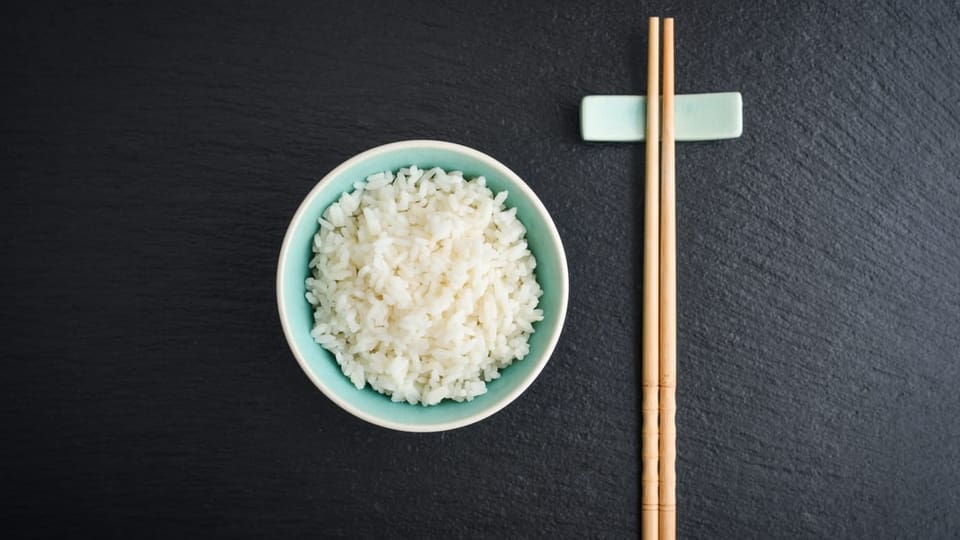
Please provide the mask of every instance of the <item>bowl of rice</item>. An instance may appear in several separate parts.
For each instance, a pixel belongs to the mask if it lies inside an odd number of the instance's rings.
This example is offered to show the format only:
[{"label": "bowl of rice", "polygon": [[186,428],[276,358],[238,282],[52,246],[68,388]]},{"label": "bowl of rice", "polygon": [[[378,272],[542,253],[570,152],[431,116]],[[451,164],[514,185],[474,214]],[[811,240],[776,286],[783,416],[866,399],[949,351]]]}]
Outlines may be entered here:
[{"label": "bowl of rice", "polygon": [[350,158],[321,179],[297,209],[283,240],[277,272],[278,311],[285,337],[300,366],[315,385],[338,406],[361,419],[391,429],[416,432],[442,431],[469,425],[490,416],[516,399],[538,377],[554,350],[564,322],[568,298],[568,271],[562,243],[553,221],[536,195],[515,173],[494,158],[465,146],[442,141],[410,140],[379,146]]}]

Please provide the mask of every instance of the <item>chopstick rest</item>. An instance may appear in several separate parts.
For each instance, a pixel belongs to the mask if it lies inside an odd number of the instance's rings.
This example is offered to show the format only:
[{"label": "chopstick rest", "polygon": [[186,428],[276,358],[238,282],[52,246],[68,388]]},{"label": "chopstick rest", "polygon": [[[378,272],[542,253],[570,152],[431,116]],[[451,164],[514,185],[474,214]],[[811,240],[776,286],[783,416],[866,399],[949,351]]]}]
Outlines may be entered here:
[{"label": "chopstick rest", "polygon": [[[739,92],[675,95],[676,141],[700,141],[738,138],[742,133],[742,98]],[[646,96],[628,95],[592,95],[582,98],[580,113],[582,140],[589,141],[627,142],[645,140],[646,110]]]}]

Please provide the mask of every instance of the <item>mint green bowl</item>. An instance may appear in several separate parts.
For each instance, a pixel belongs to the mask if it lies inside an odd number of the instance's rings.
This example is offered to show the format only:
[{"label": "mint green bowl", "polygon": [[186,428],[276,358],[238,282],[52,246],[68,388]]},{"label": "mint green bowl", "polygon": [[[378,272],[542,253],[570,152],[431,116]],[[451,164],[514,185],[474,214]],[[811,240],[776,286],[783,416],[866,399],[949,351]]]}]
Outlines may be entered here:
[{"label": "mint green bowl", "polygon": [[[568,299],[568,272],[564,250],[558,232],[546,209],[530,188],[512,171],[492,157],[465,146],[440,141],[414,140],[383,145],[354,156],[326,175],[306,197],[296,212],[287,230],[281,249],[277,274],[277,295],[279,315],[287,342],[304,372],[326,396],[343,409],[364,420],[391,429],[415,432],[443,431],[468,425],[488,417],[513,401],[530,385],[547,363],[556,345],[564,322]],[[529,247],[537,260],[536,276],[544,292],[540,300],[545,320],[535,324],[528,355],[502,371],[502,376],[488,384],[488,392],[468,402],[445,401],[430,407],[395,402],[368,387],[359,390],[344,376],[332,355],[313,340],[310,333],[313,323],[312,308],[304,297],[313,237],[318,228],[317,220],[326,208],[357,182],[376,172],[399,169],[411,165],[426,169],[433,167],[463,171],[466,177],[484,176],[493,192],[508,190],[507,207],[517,207],[517,215],[526,228]]]}]

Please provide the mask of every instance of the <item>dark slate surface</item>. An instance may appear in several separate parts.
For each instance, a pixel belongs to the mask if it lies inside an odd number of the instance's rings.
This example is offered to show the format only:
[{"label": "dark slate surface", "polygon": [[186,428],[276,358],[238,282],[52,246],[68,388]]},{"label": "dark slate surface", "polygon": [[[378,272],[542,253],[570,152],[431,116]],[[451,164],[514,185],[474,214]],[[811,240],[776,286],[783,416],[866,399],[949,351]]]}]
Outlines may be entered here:
[{"label": "dark slate surface", "polygon": [[[951,538],[960,533],[960,9],[955,2],[831,3],[541,2],[398,3],[353,1],[320,4],[256,2],[150,7],[34,4],[3,7],[0,173],[2,397],[2,528],[19,536],[151,536],[632,537],[638,530],[638,350],[642,146],[579,142],[577,106],[582,95],[641,91],[646,16],[676,15],[679,92],[741,90],[747,127],[741,140],[679,146],[679,533],[685,538]],[[468,144],[501,159],[529,182],[553,214],[568,250],[572,291],[567,327],[547,370],[515,404],[478,425],[443,434],[413,435],[378,429],[340,411],[308,382],[286,348],[274,308],[275,260],[288,218],[317,179],[347,157],[377,144],[410,138],[437,138]]]}]

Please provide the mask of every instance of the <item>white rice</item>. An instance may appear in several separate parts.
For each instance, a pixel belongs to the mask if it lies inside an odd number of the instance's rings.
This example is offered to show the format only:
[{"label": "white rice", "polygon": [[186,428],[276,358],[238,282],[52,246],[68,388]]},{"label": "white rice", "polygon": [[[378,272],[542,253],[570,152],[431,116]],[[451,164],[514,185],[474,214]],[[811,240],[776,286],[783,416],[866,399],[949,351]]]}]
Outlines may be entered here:
[{"label": "white rice", "polygon": [[358,389],[367,385],[397,401],[433,405],[444,399],[469,400],[487,391],[486,383],[500,376],[500,371],[529,352],[528,338],[534,332],[533,323],[544,318],[537,304],[542,292],[534,273],[536,261],[527,246],[525,228],[516,217],[516,208],[506,209],[507,191],[494,195],[482,177],[466,181],[460,171],[446,172],[438,167],[427,171],[412,167],[375,174],[345,193],[323,213],[313,245],[314,256],[309,264],[313,277],[306,279],[306,299],[315,307],[312,338],[334,354],[343,372]]}]

